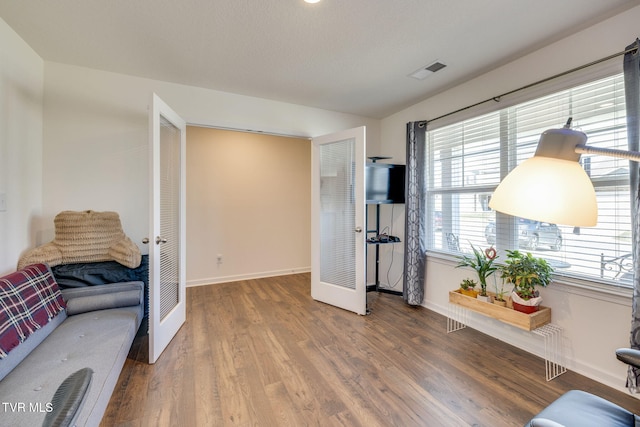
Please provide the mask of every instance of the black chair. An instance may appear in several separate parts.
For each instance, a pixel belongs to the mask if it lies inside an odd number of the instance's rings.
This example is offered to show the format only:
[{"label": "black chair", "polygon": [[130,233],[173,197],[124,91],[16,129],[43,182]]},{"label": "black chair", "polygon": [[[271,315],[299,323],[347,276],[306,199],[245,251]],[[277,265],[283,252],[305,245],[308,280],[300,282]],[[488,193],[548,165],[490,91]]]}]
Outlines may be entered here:
[{"label": "black chair", "polygon": [[[602,398],[586,392],[577,390],[571,390],[558,398],[526,424],[525,427],[633,427],[640,426],[640,416]],[[617,358],[630,365],[640,368],[640,350],[628,349],[624,348],[616,351]]]}]

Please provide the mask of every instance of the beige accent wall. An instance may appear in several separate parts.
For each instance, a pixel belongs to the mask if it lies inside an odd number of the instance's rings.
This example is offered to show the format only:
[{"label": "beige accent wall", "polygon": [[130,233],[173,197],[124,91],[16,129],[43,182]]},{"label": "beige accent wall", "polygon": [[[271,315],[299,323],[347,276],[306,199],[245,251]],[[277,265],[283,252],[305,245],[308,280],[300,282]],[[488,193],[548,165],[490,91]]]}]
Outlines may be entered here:
[{"label": "beige accent wall", "polygon": [[189,126],[187,132],[187,285],[197,285],[309,271],[310,267],[310,163],[311,143],[309,139],[278,136]]},{"label": "beige accent wall", "polygon": [[37,246],[54,238],[53,217],[62,210],[111,210],[119,212],[125,233],[147,254],[148,246],[141,243],[149,234],[148,105],[154,92],[189,124],[213,128],[227,128],[260,131],[267,133],[313,137],[363,125],[367,126],[368,146],[378,153],[379,120],[291,104],[148,79],[57,63],[44,62],[44,124],[43,171],[38,182],[42,183],[42,213],[34,230]]}]

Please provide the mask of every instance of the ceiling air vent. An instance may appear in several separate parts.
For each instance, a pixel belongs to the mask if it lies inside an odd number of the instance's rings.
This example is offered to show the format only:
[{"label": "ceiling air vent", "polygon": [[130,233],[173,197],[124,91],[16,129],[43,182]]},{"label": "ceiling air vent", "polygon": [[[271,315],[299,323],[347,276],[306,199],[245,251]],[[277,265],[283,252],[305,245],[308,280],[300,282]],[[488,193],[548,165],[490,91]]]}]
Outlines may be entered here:
[{"label": "ceiling air vent", "polygon": [[421,68],[410,74],[410,77],[420,80],[424,79],[428,76],[446,67],[446,65],[438,61],[434,62]]}]

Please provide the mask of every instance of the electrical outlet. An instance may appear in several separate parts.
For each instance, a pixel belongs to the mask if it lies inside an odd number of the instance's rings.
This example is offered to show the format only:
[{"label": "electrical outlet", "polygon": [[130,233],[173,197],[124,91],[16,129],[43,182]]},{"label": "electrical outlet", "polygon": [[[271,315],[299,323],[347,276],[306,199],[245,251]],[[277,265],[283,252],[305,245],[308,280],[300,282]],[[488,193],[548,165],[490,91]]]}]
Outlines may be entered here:
[{"label": "electrical outlet", "polygon": [[222,264],[223,260],[223,256],[222,254],[218,254],[217,257],[217,262],[218,264]]}]

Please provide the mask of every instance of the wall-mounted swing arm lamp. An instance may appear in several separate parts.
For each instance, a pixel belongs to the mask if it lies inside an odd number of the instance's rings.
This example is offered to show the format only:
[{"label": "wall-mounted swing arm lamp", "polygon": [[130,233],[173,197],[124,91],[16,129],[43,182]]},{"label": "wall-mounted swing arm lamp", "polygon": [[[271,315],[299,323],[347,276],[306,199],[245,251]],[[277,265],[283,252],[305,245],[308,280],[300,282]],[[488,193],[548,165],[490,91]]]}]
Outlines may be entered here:
[{"label": "wall-mounted swing arm lamp", "polygon": [[496,211],[519,217],[546,222],[574,226],[596,226],[598,213],[595,191],[588,175],[579,163],[581,154],[597,154],[640,162],[640,152],[592,147],[586,145],[587,137],[583,132],[570,129],[570,118],[562,129],[551,129],[542,133],[534,156],[519,165],[505,177],[493,193],[489,206]]}]

